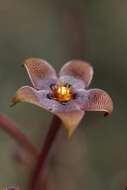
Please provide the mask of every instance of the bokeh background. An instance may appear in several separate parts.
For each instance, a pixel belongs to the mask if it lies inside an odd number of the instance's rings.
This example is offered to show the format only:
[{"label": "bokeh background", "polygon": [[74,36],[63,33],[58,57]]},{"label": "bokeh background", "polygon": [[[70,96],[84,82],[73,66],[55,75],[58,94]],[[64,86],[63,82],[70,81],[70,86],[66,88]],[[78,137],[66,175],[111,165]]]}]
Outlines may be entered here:
[{"label": "bokeh background", "polygon": [[[70,142],[66,136],[66,131],[62,128],[56,143],[50,157],[48,172],[48,180],[49,190],[63,190],[67,189],[72,190],[123,190],[127,183],[127,87],[127,0],[80,0],[76,1],[72,0],[66,1],[50,0],[0,0],[0,111],[6,114],[16,122],[18,127],[39,147],[41,147],[51,119],[52,115],[41,109],[28,104],[20,104],[13,108],[9,107],[11,98],[19,87],[25,84],[30,84],[25,72],[21,65],[22,61],[29,57],[39,57],[48,60],[58,71],[66,61],[76,58],[82,59],[91,63],[95,71],[94,78],[91,86],[101,88],[109,92],[114,102],[114,111],[112,116],[106,118],[100,113],[88,113],[81,123]],[[16,151],[22,150],[14,140],[1,130],[0,133],[0,189],[10,185],[19,185],[24,190],[26,189],[27,183],[29,176],[28,166],[20,164],[14,159]]]}]

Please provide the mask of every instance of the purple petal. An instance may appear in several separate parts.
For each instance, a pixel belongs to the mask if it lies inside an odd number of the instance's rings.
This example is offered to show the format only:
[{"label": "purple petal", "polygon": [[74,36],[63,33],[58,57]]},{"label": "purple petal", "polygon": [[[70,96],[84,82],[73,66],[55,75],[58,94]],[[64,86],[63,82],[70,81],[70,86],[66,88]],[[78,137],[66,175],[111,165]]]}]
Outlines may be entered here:
[{"label": "purple petal", "polygon": [[47,94],[50,92],[47,90],[42,90],[38,91],[35,89],[29,86],[25,86],[21,87],[21,88],[17,90],[16,95],[17,96],[14,96],[12,100],[13,104],[14,105],[19,102],[25,102],[30,103],[45,109],[49,111],[53,111],[56,110],[56,101],[48,99],[47,96]]},{"label": "purple petal", "polygon": [[50,99],[46,96],[51,92],[47,90],[41,90],[37,91],[37,90],[29,86],[23,86],[25,87],[21,87],[16,93],[16,95],[17,96],[13,97],[13,105],[19,102],[25,102],[33,104],[43,108],[49,111],[54,113],[57,112],[64,112],[79,111],[80,109],[80,108],[73,100],[67,103],[65,103],[63,104],[55,100],[51,99]]},{"label": "purple petal", "polygon": [[83,106],[88,104],[89,99],[88,98],[88,90],[84,89],[80,89],[75,91],[76,96],[75,101],[81,108],[81,109],[84,108]]},{"label": "purple petal", "polygon": [[51,112],[56,114],[57,112],[61,113],[60,112],[66,113],[74,111],[79,111],[80,109],[80,107],[74,102],[76,101],[70,101],[66,103],[61,103],[57,101],[52,99],[48,99],[47,97],[47,93],[48,95],[49,91],[38,91],[37,94],[40,104],[41,107]]},{"label": "purple petal", "polygon": [[25,87],[21,87],[16,93],[16,95],[13,99],[13,104],[15,104],[19,102],[25,102],[33,104],[43,108],[51,112],[56,115],[61,119],[68,131],[68,136],[70,137],[75,129],[78,125],[84,115],[85,112],[81,110],[79,105],[77,104],[75,100],[73,100],[63,104],[55,100],[51,99],[49,99],[47,95],[50,93],[48,90],[41,90],[37,91],[37,90],[29,86],[23,86]]},{"label": "purple petal", "polygon": [[37,93],[40,101],[40,105],[47,110],[53,113],[59,117],[62,121],[64,124],[64,125],[68,131],[68,136],[70,137],[73,133],[76,128],[83,117],[85,112],[81,110],[79,105],[73,100],[68,102],[64,104],[61,104],[60,102],[50,99],[47,98],[47,92],[41,91]]},{"label": "purple petal", "polygon": [[81,90],[77,91],[77,97],[76,102],[80,105],[81,109],[85,110],[86,111],[103,111],[107,113],[111,113],[113,110],[113,103],[111,98],[108,94],[108,93],[103,90],[99,89],[92,89],[90,90]]},{"label": "purple petal", "polygon": [[25,59],[24,65],[27,71],[31,81],[33,85],[36,89],[48,89],[50,84],[52,83],[56,83],[57,79],[56,72],[53,67],[44,60],[37,58],[30,58],[26,60]]},{"label": "purple petal", "polygon": [[[92,79],[93,75],[93,68],[89,65],[91,64],[89,64],[84,61],[77,60],[73,60],[69,62],[64,65],[61,69],[59,75],[60,73],[60,78],[61,80],[61,76],[71,76],[71,81],[75,79],[74,83],[76,83],[76,78],[78,81],[79,84],[79,80],[80,81],[82,88],[87,88],[89,85]],[[79,85],[78,83],[77,86]]]},{"label": "purple petal", "polygon": [[59,102],[57,102],[56,110],[53,111],[57,112],[61,112],[66,113],[74,111],[80,111],[81,110],[79,106],[79,105],[76,104],[74,100],[72,100],[68,102],[64,104],[63,104]]},{"label": "purple petal", "polygon": [[58,81],[58,83],[64,83],[65,84],[66,83],[71,84],[74,89],[80,89],[81,87],[81,89],[85,87],[84,84],[85,83],[81,80],[73,77],[73,76],[63,75],[65,76],[61,76]]}]

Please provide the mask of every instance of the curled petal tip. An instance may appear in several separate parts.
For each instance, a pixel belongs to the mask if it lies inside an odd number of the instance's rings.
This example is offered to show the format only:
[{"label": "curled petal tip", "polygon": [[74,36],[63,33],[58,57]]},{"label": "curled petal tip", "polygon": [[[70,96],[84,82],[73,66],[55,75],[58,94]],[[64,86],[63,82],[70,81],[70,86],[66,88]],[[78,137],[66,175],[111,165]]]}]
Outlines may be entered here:
[{"label": "curled petal tip", "polygon": [[91,89],[90,91],[89,89],[88,96],[88,100],[89,100],[87,104],[85,106],[84,104],[84,109],[87,111],[100,111],[104,112],[104,116],[106,116],[112,113],[113,111],[113,102],[111,98],[108,93],[103,90],[99,89]]},{"label": "curled petal tip", "polygon": [[104,114],[104,117],[109,116],[111,113],[112,115],[113,109],[113,102],[110,96],[109,97],[109,104],[107,105],[107,109]]},{"label": "curled petal tip", "polygon": [[40,106],[39,101],[37,95],[37,91],[33,88],[29,86],[24,86],[20,88],[19,88],[16,93],[16,95],[12,98],[12,102],[11,106],[13,106],[18,103],[21,102],[25,102],[30,103],[35,105]]},{"label": "curled petal tip", "polygon": [[105,105],[104,113],[104,117],[106,117],[110,115],[111,113],[112,115],[113,109],[113,102],[110,96],[106,93],[107,95],[107,105]]},{"label": "curled petal tip", "polygon": [[17,95],[13,97],[12,98],[10,106],[11,107],[15,106],[16,104],[20,102],[20,101]]}]

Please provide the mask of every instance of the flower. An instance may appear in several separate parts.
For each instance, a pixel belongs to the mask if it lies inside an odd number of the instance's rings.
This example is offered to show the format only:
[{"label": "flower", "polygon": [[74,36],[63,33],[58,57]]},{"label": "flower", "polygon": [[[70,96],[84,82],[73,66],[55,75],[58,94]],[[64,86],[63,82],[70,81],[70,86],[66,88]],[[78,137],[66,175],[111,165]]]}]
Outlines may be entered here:
[{"label": "flower", "polygon": [[44,60],[37,58],[30,58],[24,61],[24,65],[26,69],[32,83],[33,87],[29,86],[24,86],[19,89],[16,93],[12,100],[13,104],[20,102],[27,102],[41,107],[51,112],[56,115],[61,119],[68,131],[69,136],[71,136],[73,132],[85,114],[86,111],[102,111],[109,114],[113,111],[113,105],[112,101],[110,97],[104,90],[98,89],[87,89],[92,79],[93,75],[93,70],[92,66],[84,61],[78,60],[73,60],[65,64],[61,69],[59,73],[59,77],[58,78],[56,72],[53,67]]}]

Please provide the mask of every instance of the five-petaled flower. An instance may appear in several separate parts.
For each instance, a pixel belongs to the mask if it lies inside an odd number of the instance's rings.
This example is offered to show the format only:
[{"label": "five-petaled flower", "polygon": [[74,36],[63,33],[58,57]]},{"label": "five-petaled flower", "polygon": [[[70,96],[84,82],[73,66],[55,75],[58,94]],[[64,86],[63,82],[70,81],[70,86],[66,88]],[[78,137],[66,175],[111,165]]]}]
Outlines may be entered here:
[{"label": "five-petaled flower", "polygon": [[76,128],[83,117],[86,111],[102,111],[106,113],[111,113],[113,109],[113,105],[112,101],[110,97],[104,90],[98,89],[87,89],[92,79],[93,75],[93,68],[87,63],[83,61],[77,60],[73,60],[65,64],[61,69],[59,73],[59,77],[58,78],[56,72],[53,67],[44,60],[37,58],[29,58],[23,63],[27,71],[31,81],[32,81],[33,87],[29,86],[23,86],[16,92],[16,96],[12,99],[14,105],[18,102],[26,102],[34,104],[43,108],[51,112],[56,115],[61,119],[68,131],[69,137],[73,132],[75,128]]}]

